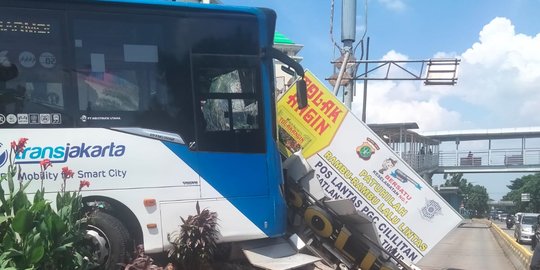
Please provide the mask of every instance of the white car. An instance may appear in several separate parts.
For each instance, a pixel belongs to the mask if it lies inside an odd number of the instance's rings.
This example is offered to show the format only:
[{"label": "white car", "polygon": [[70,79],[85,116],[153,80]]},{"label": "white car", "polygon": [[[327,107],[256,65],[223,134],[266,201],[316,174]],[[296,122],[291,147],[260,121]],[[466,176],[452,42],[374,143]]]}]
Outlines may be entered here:
[{"label": "white car", "polygon": [[537,221],[537,218],[540,214],[538,213],[522,213],[521,218],[520,216],[519,222],[520,223],[516,222],[516,228],[515,226],[514,236],[517,242],[520,243],[529,243],[532,241],[532,237],[534,233],[533,229],[533,225],[535,225]]}]

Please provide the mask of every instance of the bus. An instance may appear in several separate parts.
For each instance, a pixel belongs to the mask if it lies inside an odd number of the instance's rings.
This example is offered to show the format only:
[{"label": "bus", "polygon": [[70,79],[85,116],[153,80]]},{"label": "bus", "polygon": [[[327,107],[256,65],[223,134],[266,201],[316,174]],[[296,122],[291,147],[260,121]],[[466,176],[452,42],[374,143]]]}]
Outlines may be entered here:
[{"label": "bus", "polygon": [[[27,191],[32,192],[39,188],[40,160],[49,159],[53,165],[52,172],[43,175],[46,193],[52,197],[60,188],[59,174],[53,171],[68,165],[74,172],[74,179],[67,182],[67,190],[78,190],[80,180],[87,180],[92,184],[83,191],[84,203],[98,203],[104,208],[96,214],[100,221],[89,227],[89,234],[99,246],[99,262],[111,269],[129,254],[133,245],[143,244],[146,252],[154,254],[168,249],[167,235],[179,229],[181,218],[194,214],[196,203],[218,214],[220,243],[281,236],[286,232],[286,207],[280,154],[277,149],[274,85],[274,58],[286,63],[287,71],[302,79],[304,69],[294,61],[272,47],[276,14],[270,9],[144,0],[123,1],[69,0],[40,1],[36,0],[0,0],[0,173],[6,174],[9,143],[22,137],[28,138],[27,148],[14,159],[22,168],[19,178],[22,182],[32,181]],[[305,87],[299,87],[299,102],[305,104]]]}]

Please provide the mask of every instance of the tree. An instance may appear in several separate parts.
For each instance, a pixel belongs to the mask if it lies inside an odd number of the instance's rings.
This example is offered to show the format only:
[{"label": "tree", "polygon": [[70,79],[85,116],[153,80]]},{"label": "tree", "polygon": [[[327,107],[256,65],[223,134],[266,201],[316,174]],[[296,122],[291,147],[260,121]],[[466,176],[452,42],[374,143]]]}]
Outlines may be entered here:
[{"label": "tree", "polygon": [[[511,181],[511,184],[507,186],[511,191],[506,194],[503,198],[505,200],[510,200],[515,203],[517,212],[538,212],[540,209],[540,173],[534,173],[536,174],[527,175],[516,179]],[[521,194],[528,193],[530,194],[530,202],[521,202]]]},{"label": "tree", "polygon": [[451,187],[458,187],[461,194],[462,195],[463,195],[467,194],[470,189],[473,185],[467,182],[469,181],[465,178],[463,178],[463,173],[452,173],[449,180],[448,178],[442,186]]},{"label": "tree", "polygon": [[489,208],[488,203],[489,197],[486,189],[484,186],[476,185],[468,184],[472,186],[468,191],[467,195],[467,199],[465,203],[465,208],[467,209],[476,210],[476,213],[481,215],[488,212]]},{"label": "tree", "polygon": [[486,188],[482,186],[469,183],[467,179],[463,177],[463,173],[454,173],[450,175],[450,179],[447,179],[442,186],[449,187],[458,187],[459,191],[458,195],[460,195],[463,199],[464,208],[477,214],[478,215],[482,215],[488,211],[489,209],[487,202],[488,202],[489,198]]}]

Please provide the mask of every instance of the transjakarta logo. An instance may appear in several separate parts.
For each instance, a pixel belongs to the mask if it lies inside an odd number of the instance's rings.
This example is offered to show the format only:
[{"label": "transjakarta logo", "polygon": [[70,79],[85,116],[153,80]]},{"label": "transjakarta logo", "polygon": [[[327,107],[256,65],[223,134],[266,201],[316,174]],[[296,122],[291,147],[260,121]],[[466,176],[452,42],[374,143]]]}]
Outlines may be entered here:
[{"label": "transjakarta logo", "polygon": [[115,157],[120,157],[124,155],[126,149],[125,145],[116,145],[113,141],[108,145],[89,145],[82,143],[79,145],[72,145],[68,143],[64,146],[33,146],[35,147],[30,146],[26,147],[23,152],[16,155],[15,162],[21,164],[38,163],[44,159],[49,159],[53,163],[65,163],[68,159],[83,158]]},{"label": "transjakarta logo", "polygon": [[0,167],[1,167],[7,162],[8,158],[8,150],[4,147],[2,143],[0,143]]}]

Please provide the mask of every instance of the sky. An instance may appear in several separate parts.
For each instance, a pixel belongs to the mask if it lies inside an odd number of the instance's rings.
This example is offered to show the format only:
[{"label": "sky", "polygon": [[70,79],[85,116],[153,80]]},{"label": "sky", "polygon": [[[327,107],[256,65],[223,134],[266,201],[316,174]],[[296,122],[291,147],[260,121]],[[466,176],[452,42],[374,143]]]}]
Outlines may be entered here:
[{"label": "sky", "polygon": [[[384,123],[417,122],[420,128],[417,132],[430,131],[525,127],[540,126],[540,24],[540,0],[361,0],[357,0],[356,45],[363,36],[370,39],[369,60],[421,60],[440,57],[460,58],[457,84],[453,86],[424,86],[421,81],[369,81],[367,95],[367,123]],[[337,47],[341,47],[341,0],[222,0],[223,4],[265,7],[274,9],[278,15],[276,30],[295,42],[304,46],[298,55],[303,57],[302,65],[322,80],[336,72],[330,62],[341,56]],[[509,191],[505,185],[522,174],[473,174],[464,176],[471,182],[486,186],[491,198],[497,200]],[[356,88],[358,95],[354,97],[352,111],[361,119],[363,83],[358,81]],[[439,184],[443,181],[441,176],[435,175],[433,184]],[[360,50],[356,49],[355,58],[361,58]],[[407,66],[413,70],[419,67]]]}]

